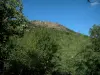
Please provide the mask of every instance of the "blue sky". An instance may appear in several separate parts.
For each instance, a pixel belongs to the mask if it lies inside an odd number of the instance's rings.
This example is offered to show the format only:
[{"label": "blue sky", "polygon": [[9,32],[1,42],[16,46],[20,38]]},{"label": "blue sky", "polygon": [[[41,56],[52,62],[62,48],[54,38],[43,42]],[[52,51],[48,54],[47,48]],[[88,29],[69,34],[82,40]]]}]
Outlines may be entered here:
[{"label": "blue sky", "polygon": [[24,8],[23,12],[26,17],[30,20],[40,20],[45,21],[56,22],[61,24],[70,29],[74,30],[74,31],[82,33],[88,35],[89,28],[91,28],[93,24],[100,24],[100,4],[98,2],[92,3],[88,3],[87,0],[23,0],[23,4]]}]

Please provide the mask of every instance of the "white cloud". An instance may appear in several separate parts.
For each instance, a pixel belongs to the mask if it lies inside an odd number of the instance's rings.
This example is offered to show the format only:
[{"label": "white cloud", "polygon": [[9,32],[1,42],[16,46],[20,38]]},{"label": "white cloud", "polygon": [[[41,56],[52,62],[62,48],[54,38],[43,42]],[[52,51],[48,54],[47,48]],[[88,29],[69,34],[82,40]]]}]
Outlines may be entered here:
[{"label": "white cloud", "polygon": [[99,2],[95,2],[90,4],[92,5],[90,6],[94,6],[100,4]]}]

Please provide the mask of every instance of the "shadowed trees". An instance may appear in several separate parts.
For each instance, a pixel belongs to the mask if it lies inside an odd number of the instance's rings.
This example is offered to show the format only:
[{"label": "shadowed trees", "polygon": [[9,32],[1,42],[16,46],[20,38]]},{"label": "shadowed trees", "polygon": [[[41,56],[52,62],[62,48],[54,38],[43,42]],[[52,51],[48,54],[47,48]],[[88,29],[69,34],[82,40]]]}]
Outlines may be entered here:
[{"label": "shadowed trees", "polygon": [[0,72],[2,72],[4,66],[4,62],[7,58],[10,51],[8,51],[8,47],[7,42],[9,41],[9,37],[12,36],[17,35],[21,35],[23,32],[23,28],[25,25],[25,17],[23,16],[22,9],[23,8],[22,4],[20,0],[0,0]]}]

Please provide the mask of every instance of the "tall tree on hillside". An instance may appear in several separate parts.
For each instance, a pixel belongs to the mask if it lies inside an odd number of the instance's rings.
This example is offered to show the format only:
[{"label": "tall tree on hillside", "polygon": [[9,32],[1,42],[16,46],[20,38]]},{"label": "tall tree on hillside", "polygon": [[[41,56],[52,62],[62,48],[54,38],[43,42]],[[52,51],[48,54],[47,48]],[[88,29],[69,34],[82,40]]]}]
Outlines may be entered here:
[{"label": "tall tree on hillside", "polygon": [[92,43],[93,46],[92,46],[94,50],[95,51],[96,51],[100,52],[100,25],[94,25],[90,30],[90,35]]},{"label": "tall tree on hillside", "polygon": [[90,30],[90,38],[91,44],[86,47],[83,51],[84,52],[80,53],[80,57],[81,55],[82,57],[81,61],[77,61],[77,70],[76,71],[77,75],[100,75],[100,25],[93,25],[93,26]]},{"label": "tall tree on hillside", "polygon": [[22,33],[23,31],[23,26],[25,26],[25,22],[26,20],[24,16],[23,15],[22,10],[23,8],[21,0],[0,0],[0,73],[3,69],[4,65],[2,64],[4,64],[4,60],[6,59],[8,55],[7,55],[9,51],[7,51],[7,46],[6,45],[9,40],[9,37],[14,35],[18,35]]}]

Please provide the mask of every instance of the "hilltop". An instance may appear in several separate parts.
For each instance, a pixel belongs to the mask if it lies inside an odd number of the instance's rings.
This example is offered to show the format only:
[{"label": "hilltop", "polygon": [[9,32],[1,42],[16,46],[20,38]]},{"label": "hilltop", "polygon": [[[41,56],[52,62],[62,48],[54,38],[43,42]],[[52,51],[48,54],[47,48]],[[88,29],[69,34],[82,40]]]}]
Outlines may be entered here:
[{"label": "hilltop", "polygon": [[32,28],[35,27],[43,27],[50,28],[62,31],[71,32],[75,33],[74,32],[74,31],[65,27],[64,25],[57,23],[46,21],[34,20],[33,21],[32,20],[28,26]]}]

